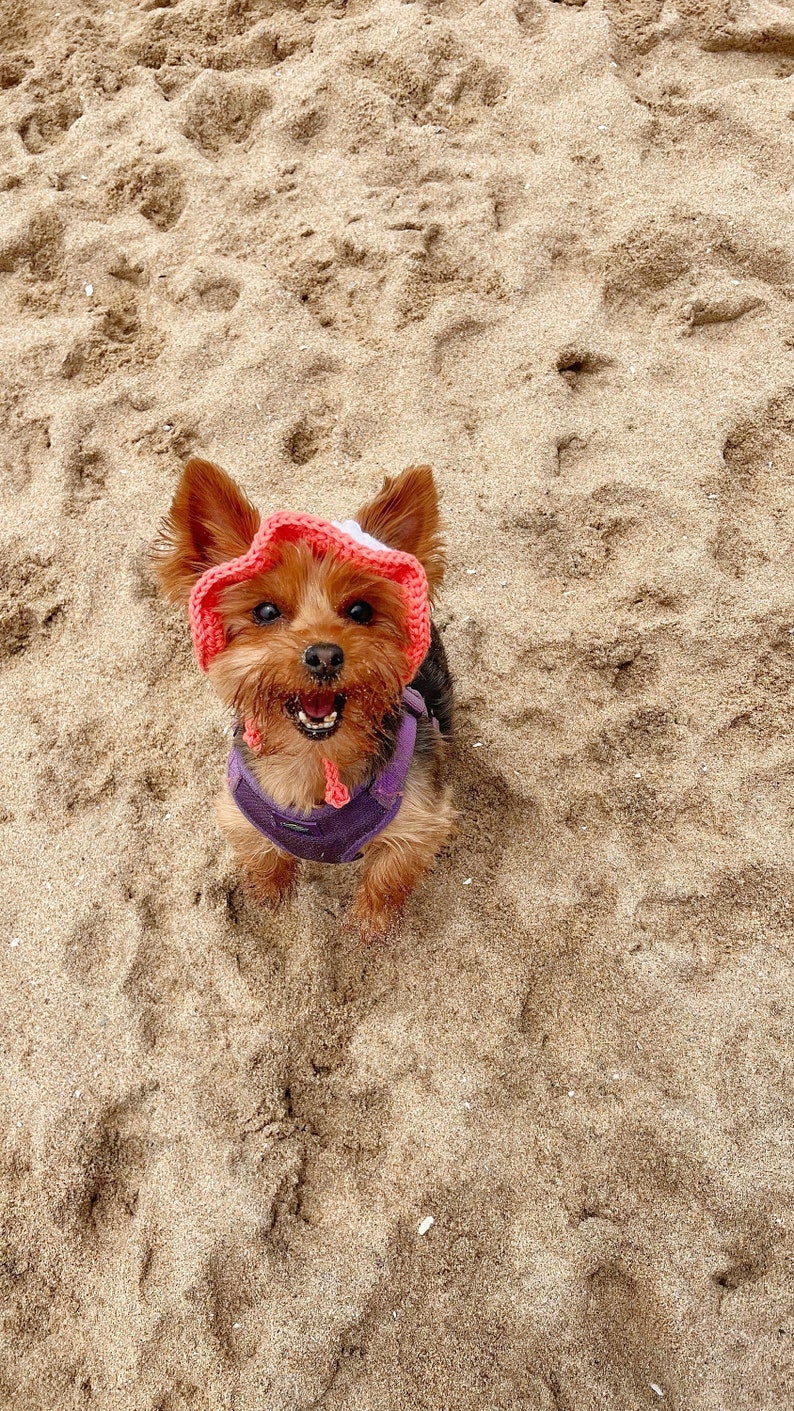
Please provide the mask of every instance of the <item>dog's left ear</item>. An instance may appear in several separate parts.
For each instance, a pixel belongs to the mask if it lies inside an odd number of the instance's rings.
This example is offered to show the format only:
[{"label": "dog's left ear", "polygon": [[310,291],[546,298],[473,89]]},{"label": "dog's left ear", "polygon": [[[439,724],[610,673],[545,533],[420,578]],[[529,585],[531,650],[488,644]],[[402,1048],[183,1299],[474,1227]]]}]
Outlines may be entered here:
[{"label": "dog's left ear", "polygon": [[194,457],[184,468],[169,511],[160,528],[160,534],[152,552],[153,569],[165,597],[186,607],[195,582],[207,568],[239,557],[246,552],[260,524],[260,514],[233,479],[217,465]]},{"label": "dog's left ear", "polygon": [[430,466],[410,467],[396,477],[387,477],[379,494],[359,510],[357,520],[364,531],[388,546],[414,555],[425,569],[431,598],[441,583],[445,568],[445,545],[441,534],[437,490]]}]

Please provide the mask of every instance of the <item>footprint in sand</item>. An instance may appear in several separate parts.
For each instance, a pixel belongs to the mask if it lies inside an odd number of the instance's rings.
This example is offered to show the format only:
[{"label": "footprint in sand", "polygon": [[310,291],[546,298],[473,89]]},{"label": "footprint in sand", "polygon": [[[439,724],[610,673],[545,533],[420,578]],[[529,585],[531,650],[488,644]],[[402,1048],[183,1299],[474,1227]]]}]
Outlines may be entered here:
[{"label": "footprint in sand", "polygon": [[130,1008],[132,1020],[139,1033],[140,1041],[145,1051],[151,1052],[167,1038],[177,1020],[184,996],[189,990],[184,956],[170,944],[162,898],[133,887],[128,889],[127,905],[131,907],[136,939],[133,956],[121,988]]},{"label": "footprint in sand", "polygon": [[576,432],[566,432],[557,437],[554,446],[555,463],[553,472],[558,475],[567,474],[576,471],[588,447],[588,439]]},{"label": "footprint in sand", "polygon": [[305,417],[299,420],[288,433],[285,444],[287,455],[294,464],[302,466],[310,461],[329,444],[333,423],[328,420]]},{"label": "footprint in sand", "polygon": [[252,133],[257,120],[273,106],[269,90],[258,80],[218,73],[204,73],[195,82],[180,103],[181,125],[186,137],[209,155],[219,155],[228,149],[243,144]]},{"label": "footprint in sand", "polygon": [[102,497],[108,472],[108,467],[105,455],[99,448],[87,446],[80,442],[67,457],[64,469],[64,501],[66,510],[69,515],[82,516],[92,503]]},{"label": "footprint in sand", "polygon": [[65,599],[57,588],[58,576],[53,567],[53,560],[38,554],[27,554],[19,547],[18,551],[11,545],[6,545],[0,558],[0,663],[27,651],[35,642],[48,638],[64,617]]},{"label": "footprint in sand", "polygon": [[228,312],[235,307],[240,296],[240,286],[233,279],[226,277],[210,278],[199,280],[196,287],[196,294],[199,302],[203,308],[213,312]]},{"label": "footprint in sand", "polygon": [[609,1261],[595,1270],[586,1281],[585,1336],[590,1344],[593,1369],[597,1369],[599,1385],[608,1398],[607,1404],[637,1407],[660,1403],[672,1409],[676,1404],[674,1390],[678,1381],[675,1334],[668,1324],[664,1301],[656,1296],[655,1290],[618,1262]]},{"label": "footprint in sand", "polygon": [[160,231],[169,230],[175,225],[185,206],[187,198],[187,187],[177,165],[162,161],[138,161],[125,168],[116,176],[109,195],[109,205],[111,212],[115,213],[123,210],[129,204],[136,209]]},{"label": "footprint in sand", "polygon": [[558,577],[564,580],[597,577],[610,569],[620,573],[625,566],[625,555],[637,550],[633,532],[642,521],[646,507],[643,496],[627,486],[610,485],[590,494],[562,495],[551,491],[533,507],[523,509],[509,520],[506,528],[518,529],[536,571],[544,577]]},{"label": "footprint in sand", "polygon": [[730,50],[740,50],[756,53],[794,54],[794,15],[789,7],[774,3],[770,0],[740,0],[727,7],[729,18],[722,18],[725,12],[721,5],[716,9],[720,18],[715,20],[704,47],[713,51]]},{"label": "footprint in sand", "polygon": [[794,455],[794,397],[785,395],[759,408],[755,414],[735,427],[726,439],[723,451],[723,468],[719,477],[716,503],[717,520],[711,546],[717,565],[732,577],[743,578],[754,572],[775,571],[789,563],[794,549],[794,482],[790,469]]},{"label": "footprint in sand", "polygon": [[504,98],[506,91],[506,77],[500,69],[471,54],[453,27],[445,22],[436,22],[430,29],[414,20],[387,50],[362,50],[359,61],[367,76],[391,98],[401,112],[415,124],[442,123],[449,130],[460,130],[473,124],[484,108],[492,108]]},{"label": "footprint in sand", "polygon": [[53,1218],[81,1242],[93,1245],[101,1239],[118,1239],[124,1229],[134,1221],[141,1187],[149,1164],[151,1149],[151,1125],[154,1097],[151,1090],[140,1089],[117,1101],[95,1106],[93,1112],[84,1110],[86,1098],[81,1091],[60,1122],[50,1142],[48,1155],[54,1175],[47,1192],[47,1201]]},{"label": "footprint in sand", "polygon": [[222,262],[209,262],[203,262],[196,268],[186,267],[168,284],[167,293],[178,302],[184,302],[195,308],[218,313],[231,311],[238,302],[241,292],[241,285],[239,280],[224,270]]},{"label": "footprint in sand", "polygon": [[764,305],[764,299],[751,289],[738,287],[737,282],[732,286],[717,285],[707,290],[702,290],[682,305],[680,312],[683,325],[680,331],[683,336],[689,336],[698,328],[735,323],[751,311]]},{"label": "footprint in sand", "polygon": [[[112,293],[104,305],[98,298],[91,312],[92,326],[89,333],[78,337],[68,349],[60,364],[60,374],[66,380],[74,380],[87,386],[94,386],[121,369],[136,371],[148,366],[161,352],[166,339],[164,334],[141,318],[135,294],[131,290],[124,294]],[[89,482],[98,478],[89,469],[83,479],[87,483],[80,485],[80,475],[72,477],[71,512],[80,512],[87,498],[92,498]]]},{"label": "footprint in sand", "polygon": [[22,120],[19,129],[21,139],[27,151],[33,155],[40,155],[61,141],[67,132],[83,114],[82,105],[77,95],[65,94],[36,106],[32,112]]},{"label": "footprint in sand", "polygon": [[557,360],[556,368],[561,377],[572,390],[581,391],[588,387],[590,381],[612,365],[611,359],[595,352],[573,347],[568,347],[562,351]]},{"label": "footprint in sand", "polygon": [[95,984],[105,987],[117,942],[117,936],[113,918],[106,905],[94,902],[82,911],[74,922],[64,947],[64,963],[67,970],[82,984],[88,986]]},{"label": "footprint in sand", "polygon": [[22,272],[35,281],[48,281],[56,279],[62,273],[64,236],[64,218],[52,205],[42,205],[16,223],[10,223],[0,236],[0,273]]},{"label": "footprint in sand", "polygon": [[65,815],[74,817],[107,801],[116,793],[118,766],[115,741],[105,721],[98,717],[83,718],[76,724],[59,724],[43,714],[33,718],[40,738],[36,784],[36,807],[42,808],[50,818],[59,819],[63,825]]},{"label": "footprint in sand", "polygon": [[20,494],[34,481],[51,448],[50,431],[50,421],[48,417],[35,417],[15,425],[16,417],[7,414],[6,429],[7,447],[0,464],[0,493],[12,498]]}]

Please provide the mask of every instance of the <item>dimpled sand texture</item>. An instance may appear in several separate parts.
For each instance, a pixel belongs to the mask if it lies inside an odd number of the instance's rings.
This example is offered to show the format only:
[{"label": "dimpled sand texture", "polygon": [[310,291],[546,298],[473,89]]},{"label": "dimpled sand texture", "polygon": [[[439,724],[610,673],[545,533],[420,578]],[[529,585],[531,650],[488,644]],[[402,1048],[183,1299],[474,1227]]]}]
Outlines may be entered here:
[{"label": "dimpled sand texture", "polygon": [[[0,1406],[6,1411],[475,1411],[785,1411],[792,1386],[794,623],[794,11],[753,0],[487,0],[280,2],[276,0],[2,1],[0,15],[1,554],[0,558],[1,1080]],[[194,663],[187,624],[154,595],[146,549],[189,454],[226,465],[261,507],[343,519],[403,465],[431,461],[443,493],[452,563],[437,615],[459,686],[459,738],[451,764],[462,814],[457,839],[413,901],[396,944],[362,954],[342,921],[355,870],[307,870],[295,903],[273,917],[245,900],[211,808],[224,769],[226,718]]]}]

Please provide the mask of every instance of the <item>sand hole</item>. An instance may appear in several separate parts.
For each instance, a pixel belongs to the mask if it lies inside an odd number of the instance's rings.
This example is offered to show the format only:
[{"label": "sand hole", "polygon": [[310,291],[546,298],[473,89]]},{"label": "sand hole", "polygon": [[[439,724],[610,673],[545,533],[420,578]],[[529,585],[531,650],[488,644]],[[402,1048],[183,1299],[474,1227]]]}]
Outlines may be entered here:
[{"label": "sand hole", "polygon": [[324,446],[327,440],[327,434],[324,428],[318,424],[305,419],[297,423],[289,434],[286,444],[287,453],[294,464],[303,465],[313,459]]},{"label": "sand hole", "polygon": [[38,155],[59,142],[68,130],[82,115],[82,106],[75,96],[63,96],[42,105],[23,121],[19,129],[22,142],[29,153]]},{"label": "sand hole", "polygon": [[228,279],[219,279],[202,286],[198,291],[198,298],[203,307],[212,311],[229,311],[234,307],[240,297],[240,289],[234,282]]},{"label": "sand hole", "polygon": [[608,360],[596,354],[584,350],[566,349],[559,357],[556,365],[558,373],[568,385],[575,388],[579,385],[581,378],[599,373],[608,365]]},{"label": "sand hole", "polygon": [[111,203],[114,209],[119,209],[128,204],[137,210],[159,230],[168,230],[177,222],[187,200],[185,182],[177,168],[162,162],[136,162],[120,173],[114,184],[111,195]]}]

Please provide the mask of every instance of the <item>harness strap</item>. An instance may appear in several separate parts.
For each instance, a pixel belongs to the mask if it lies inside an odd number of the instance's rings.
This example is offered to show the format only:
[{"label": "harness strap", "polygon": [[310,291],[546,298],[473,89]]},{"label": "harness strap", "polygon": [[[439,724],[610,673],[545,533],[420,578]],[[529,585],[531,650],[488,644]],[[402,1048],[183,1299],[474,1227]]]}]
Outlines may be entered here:
[{"label": "harness strap", "polygon": [[[349,862],[360,856],[362,848],[392,820],[399,809],[416,742],[418,720],[428,714],[425,701],[419,692],[409,687],[403,691],[403,711],[394,752],[390,760],[371,783],[354,789],[348,803],[341,807],[330,804],[320,805],[308,814],[281,808],[264,792],[246,762],[239,744],[235,742],[229,758],[228,773],[229,788],[241,812],[256,829],[284,851],[304,860],[331,862]],[[236,739],[240,732],[239,724],[235,732]]]}]

